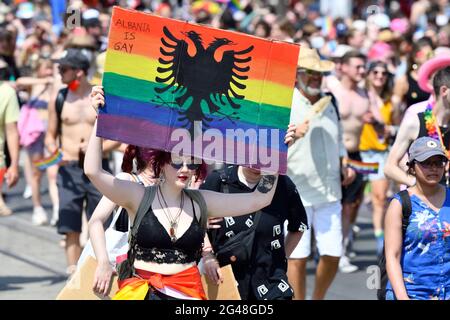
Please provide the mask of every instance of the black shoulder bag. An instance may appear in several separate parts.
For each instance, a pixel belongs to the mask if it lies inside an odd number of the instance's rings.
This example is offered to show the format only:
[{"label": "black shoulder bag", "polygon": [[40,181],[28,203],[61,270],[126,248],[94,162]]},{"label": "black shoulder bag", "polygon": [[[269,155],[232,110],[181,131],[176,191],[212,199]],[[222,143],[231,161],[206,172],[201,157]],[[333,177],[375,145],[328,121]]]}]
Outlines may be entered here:
[{"label": "black shoulder bag", "polygon": [[[224,244],[217,248],[215,252],[216,257],[219,264],[222,267],[226,265],[235,263],[242,264],[247,264],[251,258],[254,241],[255,233],[258,224],[262,214],[261,210],[254,213],[255,217],[253,221],[253,225],[247,230],[240,232],[236,235],[228,239]],[[229,193],[227,169],[224,169],[220,174],[222,186],[221,187],[223,193]]]},{"label": "black shoulder bag", "polygon": [[117,267],[118,280],[121,281],[125,279],[133,277],[135,273],[134,265],[135,257],[135,253],[136,237],[138,229],[143,218],[149,209],[152,203],[156,193],[156,186],[150,186],[145,188],[145,193],[142,201],[137,211],[135,219],[129,233],[129,247],[127,255],[127,259],[118,264]]}]

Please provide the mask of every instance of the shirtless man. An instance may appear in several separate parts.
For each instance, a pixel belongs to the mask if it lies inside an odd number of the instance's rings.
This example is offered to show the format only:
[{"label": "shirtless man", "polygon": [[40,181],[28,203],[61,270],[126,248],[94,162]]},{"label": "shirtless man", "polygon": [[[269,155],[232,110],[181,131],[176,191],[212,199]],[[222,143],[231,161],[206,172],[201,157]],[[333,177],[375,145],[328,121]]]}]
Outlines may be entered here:
[{"label": "shirtless man", "polygon": [[[369,101],[366,91],[357,86],[365,77],[365,56],[355,51],[350,51],[343,56],[341,69],[342,75],[340,82],[337,78],[331,76],[327,78],[327,86],[336,98],[338,102],[341,121],[343,128],[343,142],[350,159],[361,161],[359,151],[360,137],[364,123],[374,121],[373,115],[369,110]],[[359,206],[364,184],[362,175],[357,173],[357,176],[351,184],[343,188],[342,208],[342,227],[344,239],[344,253],[347,244],[351,221],[355,219]],[[341,259],[340,264],[340,268],[341,272],[352,272],[357,270],[356,266],[350,264],[349,260],[344,254]]]},{"label": "shirtless man", "polygon": [[[80,238],[82,219],[83,205],[85,200],[87,201],[86,212],[89,218],[92,214],[98,202],[102,196],[83,173],[83,156],[96,119],[96,113],[90,106],[89,96],[92,88],[86,77],[90,65],[88,59],[80,49],[68,49],[59,60],[54,61],[59,64],[62,83],[68,85],[69,90],[63,106],[59,121],[55,105],[56,97],[49,102],[49,123],[45,143],[47,149],[52,155],[58,148],[57,141],[58,137],[63,155],[63,161],[58,171],[57,183],[60,206],[59,210],[58,233],[66,235],[66,256],[68,263],[68,275],[75,271],[77,261],[81,253]],[[104,150],[109,151],[121,144],[110,141],[105,143]],[[108,170],[108,160],[104,156],[103,167]],[[57,125],[60,120],[60,132]]]},{"label": "shirtless man", "polygon": [[[405,116],[401,124],[394,143],[388,156],[385,167],[384,172],[387,177],[397,182],[411,187],[415,185],[415,178],[407,174],[403,167],[400,163],[412,142],[419,137],[428,136],[428,132],[425,126],[424,112],[418,109],[417,115]],[[438,71],[433,78],[433,89],[436,101],[433,111],[436,120],[442,134],[442,138],[448,151],[450,144],[450,66]]]}]

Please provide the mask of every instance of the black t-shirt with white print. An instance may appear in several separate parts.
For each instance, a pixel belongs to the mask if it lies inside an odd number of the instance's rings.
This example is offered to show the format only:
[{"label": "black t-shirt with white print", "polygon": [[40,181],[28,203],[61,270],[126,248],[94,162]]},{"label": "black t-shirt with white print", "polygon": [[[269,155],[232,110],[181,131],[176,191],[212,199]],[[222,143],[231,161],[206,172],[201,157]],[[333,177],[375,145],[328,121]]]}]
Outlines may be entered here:
[{"label": "black t-shirt with white print", "polygon": [[[284,237],[284,224],[287,220],[287,230],[294,232],[306,229],[308,225],[306,213],[297,190],[294,184],[289,177],[280,175],[272,203],[263,209],[256,231],[250,264],[241,264],[237,261],[232,264],[234,275],[239,284],[238,288],[242,299],[247,300],[259,300],[288,299],[292,297],[293,292],[287,281],[287,260],[285,256]],[[221,224],[221,228],[209,232],[210,238],[214,238],[213,247],[216,252],[229,237],[246,230],[252,226],[255,213],[237,217],[225,217]],[[224,175],[217,171],[212,171],[201,186],[201,189],[223,192],[222,177],[226,177],[229,193],[247,193],[255,191],[239,181],[237,172],[238,166],[228,166]]]}]

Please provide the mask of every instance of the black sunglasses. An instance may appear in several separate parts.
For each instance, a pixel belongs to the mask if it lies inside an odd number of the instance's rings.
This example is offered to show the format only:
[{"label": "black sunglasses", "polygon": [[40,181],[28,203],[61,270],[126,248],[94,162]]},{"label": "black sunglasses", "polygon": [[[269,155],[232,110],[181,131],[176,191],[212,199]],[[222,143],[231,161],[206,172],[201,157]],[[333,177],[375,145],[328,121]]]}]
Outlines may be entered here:
[{"label": "black sunglasses", "polygon": [[388,72],[386,71],[372,70],[372,73],[376,75],[381,74],[383,76],[387,76],[388,74]]},{"label": "black sunglasses", "polygon": [[64,66],[60,65],[59,64],[58,69],[60,73],[64,73],[69,70],[73,70],[75,69],[69,66]]},{"label": "black sunglasses", "polygon": [[417,161],[418,164],[422,167],[427,169],[431,169],[433,167],[440,168],[444,168],[446,165],[448,161],[445,159],[441,160],[434,161],[428,160],[426,160],[422,162]]},{"label": "black sunglasses", "polygon": [[[191,164],[186,164],[186,167],[190,170],[197,170],[200,166],[200,164],[190,163]],[[178,169],[182,168],[185,163],[184,162],[178,163],[170,162],[170,164],[173,168],[178,170]]]}]

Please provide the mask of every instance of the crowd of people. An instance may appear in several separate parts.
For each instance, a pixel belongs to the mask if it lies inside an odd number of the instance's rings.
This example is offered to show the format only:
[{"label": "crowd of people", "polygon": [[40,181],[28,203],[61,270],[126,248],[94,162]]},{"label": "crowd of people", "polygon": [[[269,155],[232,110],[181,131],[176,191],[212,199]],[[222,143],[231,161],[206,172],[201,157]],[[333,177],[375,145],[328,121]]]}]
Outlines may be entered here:
[{"label": "crowd of people", "polygon": [[[104,227],[116,205],[125,208],[131,218],[139,220],[133,251],[135,272],[151,284],[155,274],[163,274],[167,286],[146,291],[142,298],[153,299],[187,298],[204,299],[204,293],[199,282],[188,288],[183,276],[198,278],[197,262],[201,261],[206,274],[216,283],[223,281],[220,268],[224,263],[215,254],[234,236],[255,229],[255,237],[248,261],[230,260],[242,299],[306,299],[306,265],[311,256],[316,257],[315,284],[311,299],[324,299],[338,271],[345,273],[355,272],[353,244],[359,231],[356,221],[362,202],[370,201],[377,256],[386,255],[386,267],[389,278],[385,298],[448,299],[450,272],[446,186],[449,182],[447,158],[450,141],[450,4],[447,0],[391,1],[291,1],[286,5],[260,0],[225,1],[155,0],[118,1],[114,0],[27,1],[13,0],[0,3],[0,148],[4,154],[0,159],[0,183],[12,188],[19,178],[19,157],[26,182],[24,197],[32,197],[32,223],[37,226],[52,224],[63,237],[69,275],[74,272],[82,249],[80,238],[85,213],[93,246],[99,262],[93,287],[97,292],[106,293],[112,273],[105,247]],[[220,169],[195,164],[189,157],[174,162],[167,153],[95,138],[96,109],[104,104],[101,85],[111,12],[114,5],[254,35],[259,37],[296,43],[301,47],[286,142],[289,146],[287,175],[271,179],[256,170],[240,166],[225,166]],[[412,202],[411,224],[402,232],[402,200],[396,192],[406,187]],[[40,189],[44,170],[53,208],[51,214],[43,208]],[[120,285],[119,298],[133,298],[133,282],[125,281]],[[0,217],[14,214],[0,195]],[[311,111],[320,104],[326,105],[320,116],[310,117]],[[43,159],[60,159],[58,165],[38,166]],[[152,240],[150,227],[164,236]],[[215,218],[206,223],[205,206]],[[182,192],[187,185],[199,192]],[[260,181],[270,179],[269,190]],[[218,207],[224,201],[234,206]],[[426,266],[433,275],[427,278]]]}]

